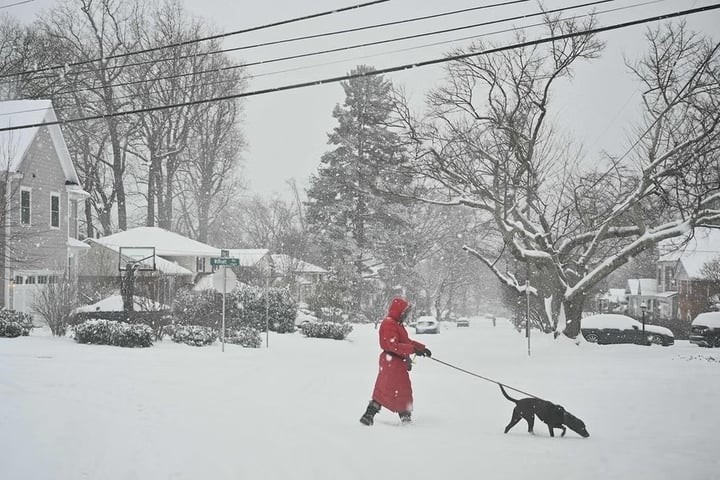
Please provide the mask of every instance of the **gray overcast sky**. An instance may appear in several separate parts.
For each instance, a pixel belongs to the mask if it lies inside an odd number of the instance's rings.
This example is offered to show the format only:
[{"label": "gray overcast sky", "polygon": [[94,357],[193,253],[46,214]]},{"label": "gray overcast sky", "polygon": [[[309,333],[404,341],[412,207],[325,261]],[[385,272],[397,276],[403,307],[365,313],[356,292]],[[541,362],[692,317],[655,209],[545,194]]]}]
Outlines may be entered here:
[{"label": "gray overcast sky", "polygon": [[[249,145],[245,157],[245,175],[251,194],[288,196],[286,180],[294,178],[302,188],[318,166],[320,157],[327,149],[327,134],[334,126],[331,109],[345,98],[339,83],[247,98],[245,105],[246,117],[243,127]],[[628,144],[626,133],[637,113],[639,89],[625,70],[623,56],[634,59],[645,47],[643,37],[646,25],[602,34],[608,45],[602,58],[578,67],[572,82],[555,92],[555,119],[561,127],[584,144],[589,155],[598,155],[601,149],[620,154]],[[470,39],[408,50],[412,47],[454,40],[539,22],[536,17],[523,20],[337,53],[253,67],[249,68],[251,90],[342,75],[360,63],[382,68],[440,57],[451,48],[469,45]],[[230,48],[248,44],[361,26],[503,2],[499,0],[445,0],[392,0],[386,3],[225,39],[223,47]],[[489,21],[538,11],[538,1],[522,3],[374,30],[243,51],[238,56],[238,61],[250,62]],[[205,18],[220,31],[232,31],[362,3],[364,0],[268,0],[262,1],[184,0],[187,11]],[[603,25],[716,3],[710,0],[662,0],[634,8],[601,14],[598,21]],[[404,86],[419,104],[427,90],[442,80],[441,67],[425,67],[387,75],[394,84]],[[720,31],[720,10],[687,17],[687,23],[692,29],[718,38]],[[30,3],[0,10],[28,22],[42,9],[52,6],[56,0],[35,0]],[[647,0],[616,0],[595,7],[598,12],[643,3]],[[548,0],[541,3],[547,9],[586,3],[591,0]],[[503,44],[513,41],[511,32],[486,37],[487,41]],[[528,38],[540,37],[542,30],[528,29]],[[12,0],[0,0],[0,5],[16,3]],[[579,9],[574,14],[587,13],[589,9]]]}]

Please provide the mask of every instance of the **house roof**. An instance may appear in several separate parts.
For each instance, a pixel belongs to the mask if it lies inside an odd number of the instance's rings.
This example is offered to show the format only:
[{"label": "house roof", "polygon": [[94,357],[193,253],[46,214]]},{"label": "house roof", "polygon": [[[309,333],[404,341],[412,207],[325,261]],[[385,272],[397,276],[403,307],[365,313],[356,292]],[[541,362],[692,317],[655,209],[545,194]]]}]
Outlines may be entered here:
[{"label": "house roof", "polygon": [[[41,128],[40,124],[57,121],[51,100],[13,100],[0,102],[0,128],[15,127],[25,125],[34,125],[27,128],[0,132],[0,169],[12,172],[18,171],[25,157],[27,151]],[[55,124],[46,126],[49,132],[67,182],[74,184],[79,184],[79,180],[66,145],[59,125]]]},{"label": "house roof", "polygon": [[233,258],[238,258],[241,267],[252,267],[256,265],[269,254],[269,249],[229,249],[229,256]]},{"label": "house roof", "polygon": [[610,288],[607,292],[603,294],[601,298],[617,303],[621,303],[625,302],[626,290],[621,288]]},{"label": "house roof", "polygon": [[97,239],[98,243],[120,247],[154,247],[156,256],[169,257],[196,256],[201,257],[220,257],[220,249],[211,246],[170,231],[157,227],[138,227]]},{"label": "house roof", "polygon": [[673,262],[680,263],[683,269],[689,278],[702,278],[702,268],[704,264],[720,256],[720,229],[700,228],[696,228],[694,231],[685,236],[678,239],[671,239],[660,243],[659,247],[661,254],[659,258],[659,262]]},{"label": "house roof", "polygon": [[292,272],[293,273],[315,273],[322,274],[329,272],[323,268],[302,260],[294,258],[285,254],[273,254],[271,256],[277,272],[285,274]]},{"label": "house roof", "polygon": [[[181,266],[176,263],[160,257],[156,250],[155,264],[156,270],[164,274],[177,276],[184,275],[192,276],[193,272],[186,268]],[[95,239],[88,238],[84,241],[90,245],[95,244],[103,248],[106,248],[111,250],[119,255],[120,246],[111,245],[105,245]],[[150,263],[149,260],[142,263]]]},{"label": "house roof", "polygon": [[657,286],[655,278],[642,278],[640,279],[630,279],[627,281],[628,283],[626,290],[631,295],[637,295],[650,296],[655,295],[657,291]]}]

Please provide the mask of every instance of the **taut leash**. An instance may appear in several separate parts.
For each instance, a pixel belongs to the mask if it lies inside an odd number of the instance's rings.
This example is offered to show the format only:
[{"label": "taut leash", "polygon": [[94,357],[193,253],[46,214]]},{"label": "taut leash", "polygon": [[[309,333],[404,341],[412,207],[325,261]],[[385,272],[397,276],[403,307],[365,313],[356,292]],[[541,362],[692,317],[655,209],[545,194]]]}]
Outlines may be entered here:
[{"label": "taut leash", "polygon": [[506,388],[523,394],[527,396],[543,400],[542,398],[519,389],[500,382],[495,380],[464,369],[438,359],[434,357],[429,358],[434,361],[467,374],[487,381],[495,384],[500,385]]}]

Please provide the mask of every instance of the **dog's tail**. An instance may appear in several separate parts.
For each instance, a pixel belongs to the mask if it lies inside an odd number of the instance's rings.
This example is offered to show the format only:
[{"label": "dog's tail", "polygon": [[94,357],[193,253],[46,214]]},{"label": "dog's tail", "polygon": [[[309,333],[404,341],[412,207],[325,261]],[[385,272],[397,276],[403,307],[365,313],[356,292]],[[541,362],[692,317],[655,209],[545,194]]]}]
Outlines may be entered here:
[{"label": "dog's tail", "polygon": [[515,398],[510,397],[504,388],[502,384],[498,384],[504,396],[509,400],[517,404],[518,400],[514,399]]}]

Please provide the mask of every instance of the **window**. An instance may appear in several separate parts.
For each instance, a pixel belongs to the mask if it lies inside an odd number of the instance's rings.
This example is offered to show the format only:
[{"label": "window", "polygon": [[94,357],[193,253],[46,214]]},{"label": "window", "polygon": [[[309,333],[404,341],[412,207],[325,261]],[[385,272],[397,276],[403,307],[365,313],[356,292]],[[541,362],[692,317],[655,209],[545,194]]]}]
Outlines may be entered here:
[{"label": "window", "polygon": [[27,276],[26,279],[25,283],[28,284],[35,284],[36,282],[36,280],[34,276]]},{"label": "window", "polygon": [[196,271],[199,272],[204,272],[205,270],[205,265],[206,259],[203,257],[197,257],[196,266]]},{"label": "window", "polygon": [[48,282],[48,277],[44,275],[41,275],[37,277],[37,283],[40,284],[47,284]]},{"label": "window", "polygon": [[51,194],[51,203],[50,207],[51,219],[51,228],[60,228],[60,196],[56,194]]},{"label": "window", "polygon": [[26,225],[30,225],[31,213],[31,191],[27,189],[21,189],[21,224]]},{"label": "window", "polygon": [[58,282],[58,276],[56,275],[52,275],[48,277],[48,283],[51,284],[57,284]]},{"label": "window", "polygon": [[24,277],[20,275],[16,275],[15,278],[14,283],[18,285],[22,285],[24,282]]}]

